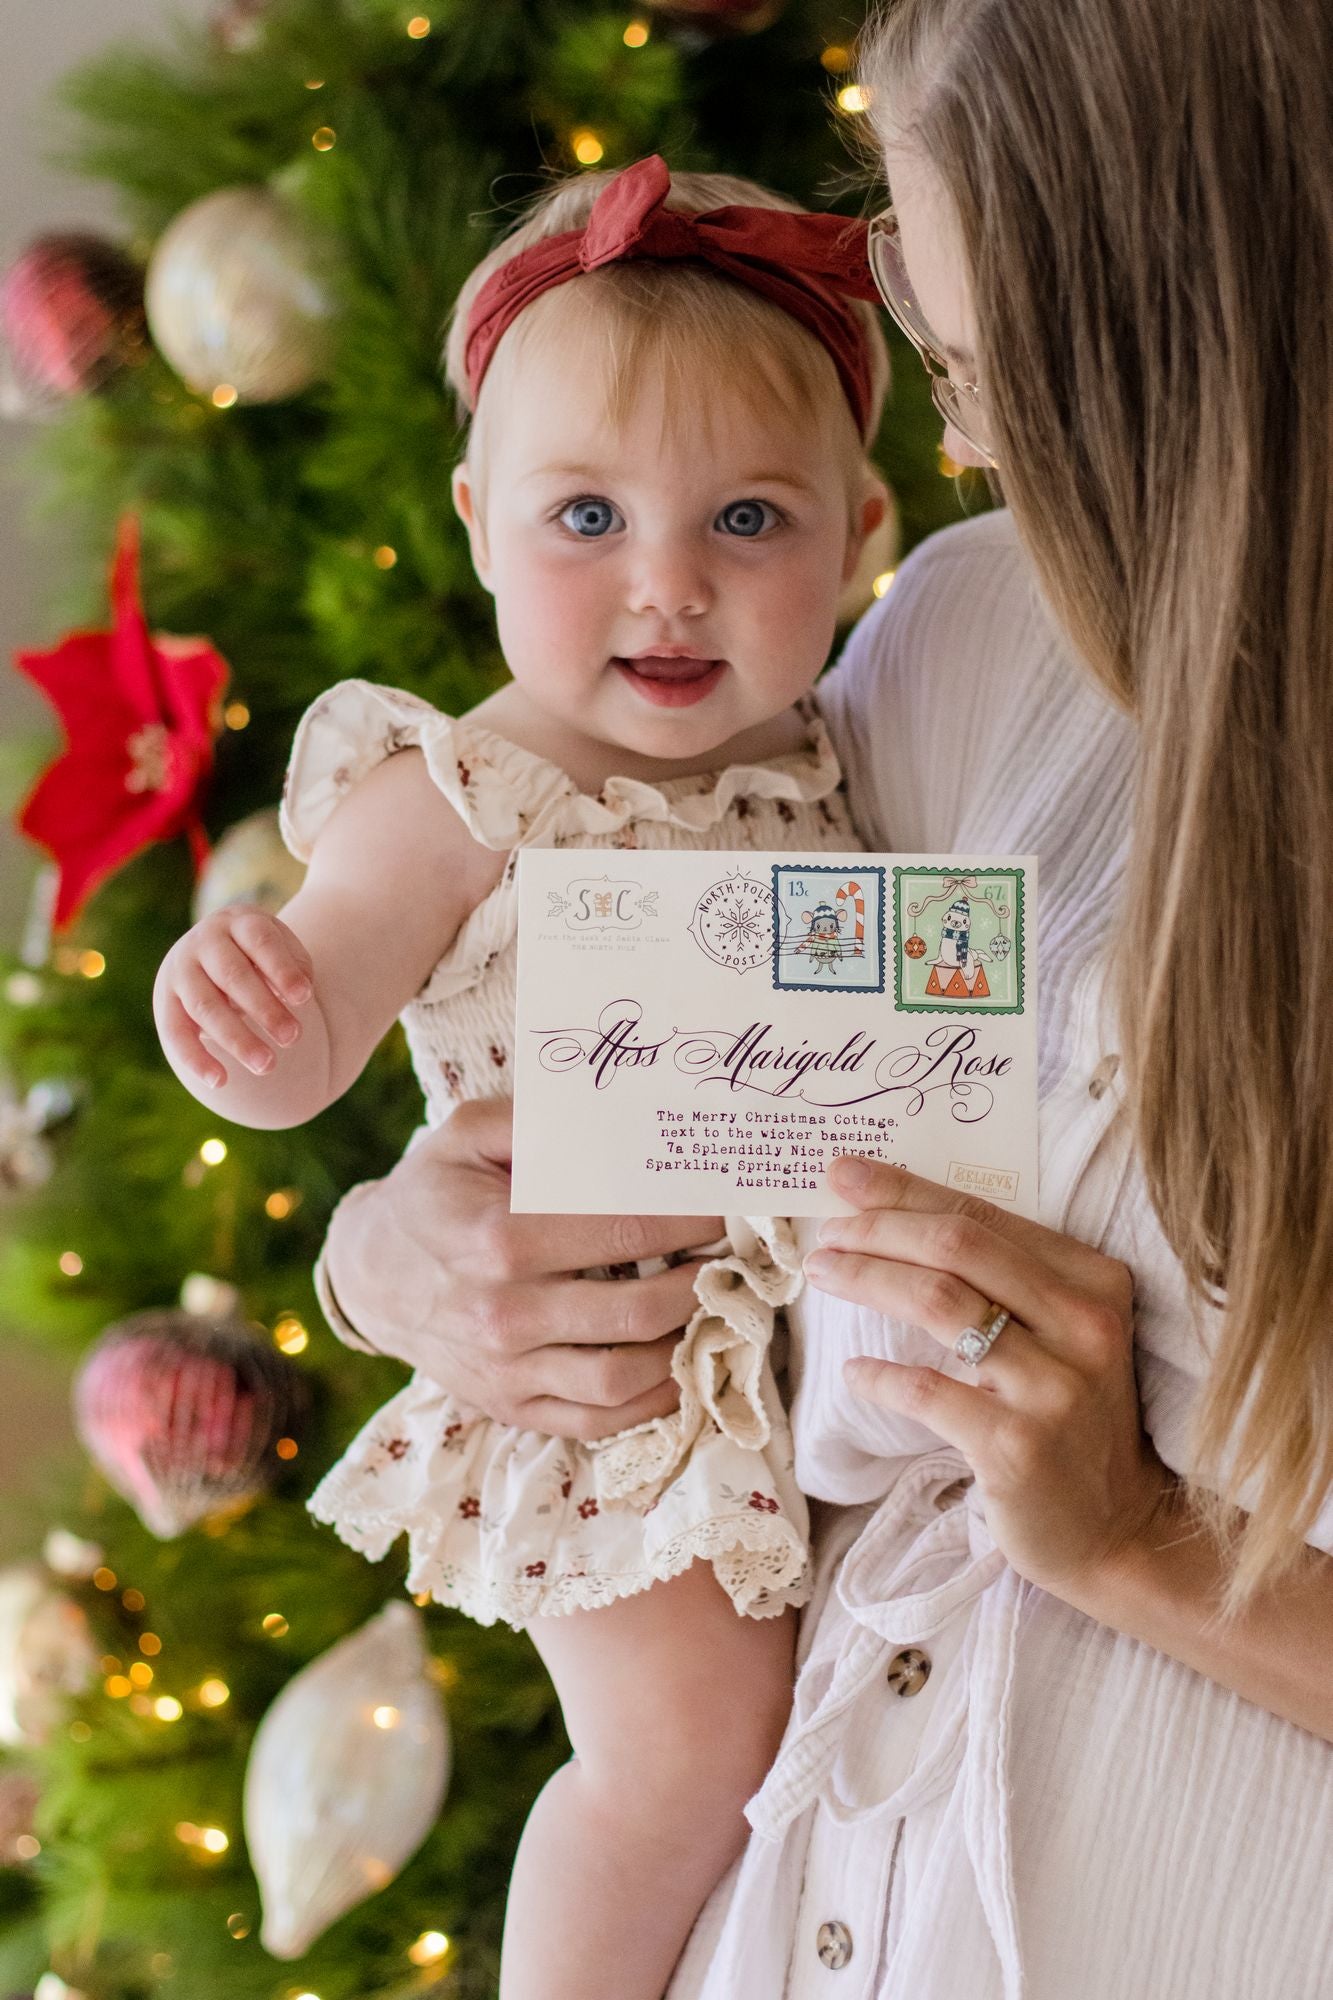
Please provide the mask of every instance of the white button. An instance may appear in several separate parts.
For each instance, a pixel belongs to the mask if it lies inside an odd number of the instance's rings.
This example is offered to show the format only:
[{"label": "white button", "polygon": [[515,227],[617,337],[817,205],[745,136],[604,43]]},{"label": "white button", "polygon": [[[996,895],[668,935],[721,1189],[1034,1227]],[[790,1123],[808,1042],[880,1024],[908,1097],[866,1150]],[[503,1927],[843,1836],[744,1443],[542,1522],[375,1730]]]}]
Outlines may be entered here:
[{"label": "white button", "polygon": [[897,1653],[890,1662],[887,1674],[888,1685],[899,1697],[913,1697],[923,1689],[932,1671],[930,1656],[918,1648],[908,1648]]},{"label": "white button", "polygon": [[821,1925],[817,1934],[816,1943],[817,1957],[827,1969],[842,1970],[850,1961],[853,1953],[853,1945],[850,1931],[846,1925],[838,1921],[830,1921]]}]

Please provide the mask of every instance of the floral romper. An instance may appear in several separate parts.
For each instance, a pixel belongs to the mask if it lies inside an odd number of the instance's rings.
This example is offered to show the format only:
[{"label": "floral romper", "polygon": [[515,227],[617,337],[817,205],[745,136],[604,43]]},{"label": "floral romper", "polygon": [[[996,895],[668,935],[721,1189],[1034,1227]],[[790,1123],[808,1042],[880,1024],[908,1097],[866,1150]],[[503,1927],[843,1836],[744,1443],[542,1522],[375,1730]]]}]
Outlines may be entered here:
[{"label": "floral romper", "polygon": [[[499,1424],[464,1406],[420,1372],[375,1415],[315,1491],[309,1507],[350,1545],[378,1560],[402,1533],[409,1541],[408,1589],[458,1607],[484,1625],[604,1606],[707,1560],[740,1613],[766,1618],[803,1601],[808,1589],[808,1510],[793,1478],[791,1437],[769,1349],[802,1282],[794,1228],[781,1218],[727,1218],[728,1237],[696,1277],[697,1308],[672,1363],[682,1397],[676,1413],[590,1445]],[[302,860],[342,795],[379,762],[403,747],[422,750],[430,775],[481,845],[511,855],[500,883],[469,917],[402,1019],[433,1127],[464,1100],[511,1094],[517,948],[516,850],[523,848],[847,851],[859,845],[845,806],[839,766],[813,702],[804,703],[806,746],[771,762],[652,784],[614,776],[596,797],[583,794],[560,768],[465,718],[452,719],[410,694],[358,680],[333,687],[306,712],[295,741],[283,809],[284,837]],[[660,1264],[610,1272],[628,1277]]]}]

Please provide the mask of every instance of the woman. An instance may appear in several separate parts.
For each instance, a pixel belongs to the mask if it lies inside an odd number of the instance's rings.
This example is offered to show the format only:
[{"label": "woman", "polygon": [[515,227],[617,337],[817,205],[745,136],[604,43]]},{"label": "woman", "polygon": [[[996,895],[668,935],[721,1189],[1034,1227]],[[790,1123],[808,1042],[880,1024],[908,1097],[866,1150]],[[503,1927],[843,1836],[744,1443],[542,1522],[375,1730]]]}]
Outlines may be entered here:
[{"label": "woman", "polygon": [[[870,1166],[834,1169],[857,1214],[826,1231],[796,1415],[806,1487],[843,1506],[824,1543],[825,1597],[807,1617],[794,1723],[752,1814],[758,1833],[677,1974],[678,2000],[866,1995],[866,2000],[1309,2000],[1330,1990],[1333,1843],[1333,1177],[1323,1170],[1333,1054],[1320,1014],[1333,942],[1323,903],[1333,863],[1333,454],[1333,328],[1325,295],[1333,254],[1333,16],[1319,0],[903,0],[874,38],[865,62],[897,216],[876,230],[885,295],[936,370],[945,417],[998,465],[1012,509],[928,544],[856,637],[824,696],[866,836],[888,847],[1041,853],[1043,1227]],[[361,1190],[331,1238],[333,1283],[374,1340],[427,1365],[488,1408],[609,1430],[656,1408],[679,1274],[608,1289],[549,1275],[539,1227],[503,1212],[504,1134],[491,1115],[430,1141],[384,1195]],[[562,1224],[566,1266],[701,1242],[713,1226]],[[992,1343],[974,1367],[953,1351],[976,1328]]]}]

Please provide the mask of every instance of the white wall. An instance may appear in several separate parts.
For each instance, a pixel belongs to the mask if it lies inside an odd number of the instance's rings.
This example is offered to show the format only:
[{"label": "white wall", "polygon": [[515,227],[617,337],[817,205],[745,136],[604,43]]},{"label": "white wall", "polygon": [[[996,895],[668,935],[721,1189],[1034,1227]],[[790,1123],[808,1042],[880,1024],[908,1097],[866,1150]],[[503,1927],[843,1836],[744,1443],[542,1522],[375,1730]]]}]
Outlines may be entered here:
[{"label": "white wall", "polygon": [[[206,15],[211,0],[54,0],[0,0],[0,267],[34,234],[50,227],[86,226],[115,228],[116,217],[108,191],[60,174],[46,161],[57,133],[49,102],[50,88],[67,69],[114,41],[150,34],[174,14]],[[26,427],[0,419],[0,736],[42,724],[45,707],[9,667],[15,645],[49,644],[57,635],[49,621],[50,581],[62,556],[58,540],[47,530],[40,537],[26,525],[20,466],[28,435]],[[0,940],[9,945],[17,934],[33,868],[27,845],[13,833],[8,814],[0,811]]]}]

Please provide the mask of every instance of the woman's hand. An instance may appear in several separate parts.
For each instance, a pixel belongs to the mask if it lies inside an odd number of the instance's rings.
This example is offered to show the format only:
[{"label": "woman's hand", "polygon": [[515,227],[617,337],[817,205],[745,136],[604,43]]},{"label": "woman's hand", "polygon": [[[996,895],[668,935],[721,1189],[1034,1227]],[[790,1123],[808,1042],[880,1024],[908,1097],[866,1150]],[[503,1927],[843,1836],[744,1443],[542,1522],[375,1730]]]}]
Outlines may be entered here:
[{"label": "woman's hand", "polygon": [[827,1222],[805,1269],[816,1288],[924,1329],[950,1355],[958,1336],[997,1303],[1013,1315],[986,1356],[964,1381],[930,1368],[862,1358],[847,1363],[849,1385],[868,1400],[922,1422],[965,1455],[974,1472],[994,1540],[1020,1575],[1082,1609],[1093,1608],[1129,1553],[1151,1536],[1175,1485],[1143,1431],[1132,1354],[1132,1277],[1124,1265],[1067,1236],[893,1167],[849,1155],[830,1170],[830,1186],[859,1212]]},{"label": "woman's hand", "polygon": [[582,1269],[661,1257],[715,1241],[724,1231],[719,1218],[551,1217],[510,1213],[511,1103],[499,1100],[464,1104],[442,1126],[419,1141],[385,1180],[356,1188],[335,1215],[326,1247],[326,1269],[338,1307],[375,1348],[410,1364],[495,1420],[558,1436],[587,1440],[611,1434],[672,1410],[679,1396],[669,1369],[678,1333],[694,1312],[696,1260],[653,1276],[613,1281],[577,1276]]}]

